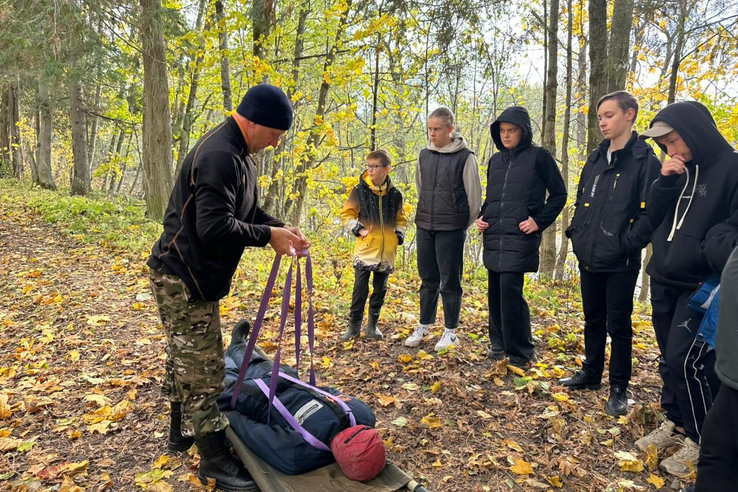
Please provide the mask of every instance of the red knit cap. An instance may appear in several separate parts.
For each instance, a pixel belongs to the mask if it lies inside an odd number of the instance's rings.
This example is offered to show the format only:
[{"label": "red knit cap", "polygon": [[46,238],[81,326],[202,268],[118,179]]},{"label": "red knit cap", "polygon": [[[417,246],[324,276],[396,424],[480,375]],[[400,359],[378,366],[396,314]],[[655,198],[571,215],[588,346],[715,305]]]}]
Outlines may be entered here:
[{"label": "red knit cap", "polygon": [[338,464],[346,476],[352,480],[366,482],[376,477],[384,468],[386,464],[386,450],[383,442],[376,429],[363,425],[357,425],[344,430],[335,436],[331,443],[331,449]]}]

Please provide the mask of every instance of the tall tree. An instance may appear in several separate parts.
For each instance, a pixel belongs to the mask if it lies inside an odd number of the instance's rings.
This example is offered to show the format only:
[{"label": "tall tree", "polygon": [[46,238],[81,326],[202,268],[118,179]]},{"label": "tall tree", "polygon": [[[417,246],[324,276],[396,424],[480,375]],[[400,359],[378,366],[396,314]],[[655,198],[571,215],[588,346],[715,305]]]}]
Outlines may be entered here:
[{"label": "tall tree", "polygon": [[[572,96],[573,72],[573,55],[572,51],[573,31],[573,19],[574,13],[572,9],[572,0],[567,0],[567,29],[566,62],[566,75],[565,80],[566,92],[564,105],[565,109],[563,127],[563,132],[561,145],[562,149],[561,155],[562,177],[567,190],[569,189],[569,148],[571,116]],[[561,219],[561,243],[555,270],[557,279],[563,279],[565,270],[566,259],[568,254],[568,238],[564,235],[569,223],[569,212],[570,208],[567,203],[562,212]]]},{"label": "tall tree", "polygon": [[[552,155],[556,156],[556,120],[558,77],[558,30],[560,5],[558,0],[550,0],[550,8],[549,23],[547,29],[547,70],[545,91],[546,95],[545,99],[544,116],[545,124],[542,144]],[[541,264],[540,271],[546,275],[553,276],[556,264],[556,236],[557,224],[555,220],[543,233],[541,248]]]},{"label": "tall tree", "polygon": [[607,59],[608,47],[607,24],[607,0],[589,0],[589,52],[590,66],[589,89],[589,106],[587,114],[587,154],[591,153],[596,147],[600,138],[599,125],[596,112],[596,105],[599,99],[607,93]]},{"label": "tall tree", "polygon": [[215,0],[215,17],[218,29],[218,34],[219,42],[218,47],[220,58],[221,89],[222,93],[224,111],[229,112],[233,112],[233,105],[230,70],[229,46],[228,33],[226,23],[224,6],[222,0]]},{"label": "tall tree", "polygon": [[140,0],[141,11],[140,21],[144,71],[143,159],[145,197],[148,215],[155,220],[162,220],[172,186],[172,137],[166,55],[161,14],[161,0]]},{"label": "tall tree", "polygon": [[630,47],[630,40],[633,21],[634,0],[615,0],[613,8],[613,15],[612,19],[608,54],[607,59],[607,75],[608,79],[607,92],[611,92],[625,89],[629,65]]},{"label": "tall tree", "polygon": [[38,101],[37,124],[37,155],[35,164],[37,183],[43,188],[55,190],[56,186],[54,181],[51,164],[52,119],[52,100],[50,96],[48,76],[45,72],[45,68],[40,68],[38,78]]},{"label": "tall tree", "polygon": [[87,127],[85,110],[83,104],[82,83],[78,75],[71,75],[69,82],[69,103],[72,140],[73,162],[74,160],[71,191],[73,195],[86,195],[90,188],[90,171],[87,158],[88,154],[87,141]]}]

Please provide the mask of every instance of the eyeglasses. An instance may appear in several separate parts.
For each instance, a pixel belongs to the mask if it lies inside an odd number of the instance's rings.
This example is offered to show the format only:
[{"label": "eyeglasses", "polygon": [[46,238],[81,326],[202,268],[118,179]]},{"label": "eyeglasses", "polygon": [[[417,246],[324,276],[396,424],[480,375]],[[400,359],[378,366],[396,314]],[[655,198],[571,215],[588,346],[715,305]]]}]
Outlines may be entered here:
[{"label": "eyeglasses", "polygon": [[384,167],[386,166],[376,165],[368,165],[367,168],[369,170],[375,171],[374,170],[385,168]]}]

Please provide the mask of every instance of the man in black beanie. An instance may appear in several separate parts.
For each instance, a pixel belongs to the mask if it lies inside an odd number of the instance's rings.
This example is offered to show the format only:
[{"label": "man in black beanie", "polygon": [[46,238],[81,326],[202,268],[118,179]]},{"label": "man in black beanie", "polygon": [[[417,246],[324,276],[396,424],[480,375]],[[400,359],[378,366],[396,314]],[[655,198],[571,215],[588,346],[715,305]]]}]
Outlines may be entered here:
[{"label": "man in black beanie", "polygon": [[172,406],[168,449],[173,452],[186,450],[196,441],[201,458],[198,476],[204,484],[209,477],[215,479],[217,488],[230,491],[259,491],[252,478],[231,454],[224,435],[229,420],[219,411],[216,400],[224,388],[225,366],[219,312],[219,300],[228,294],[234,273],[246,246],[271,246],[277,254],[289,254],[291,246],[298,251],[305,251],[311,245],[297,227],[289,227],[257,206],[257,169],[251,156],[269,146],[276,147],[280,138],[292,125],[293,112],[289,99],[279,88],[264,83],[250,89],[232,116],[201,138],[185,158],[171,195],[164,219],[164,231],[153,247],[148,262],[151,285],[167,337],[166,375],[162,390]]}]

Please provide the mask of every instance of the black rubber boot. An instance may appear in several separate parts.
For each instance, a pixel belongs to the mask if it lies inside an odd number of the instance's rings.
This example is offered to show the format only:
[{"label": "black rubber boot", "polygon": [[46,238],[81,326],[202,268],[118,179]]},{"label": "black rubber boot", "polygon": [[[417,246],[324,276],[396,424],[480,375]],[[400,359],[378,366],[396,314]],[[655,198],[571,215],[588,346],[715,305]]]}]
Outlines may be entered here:
[{"label": "black rubber boot", "polygon": [[357,337],[360,335],[362,320],[356,321],[349,321],[348,328],[344,334],[340,336],[339,341],[346,342],[353,338]]},{"label": "black rubber boot", "polygon": [[559,380],[560,384],[571,389],[585,389],[596,390],[601,388],[601,378],[596,378],[590,375],[585,370],[580,370],[572,376],[567,378],[563,378]]},{"label": "black rubber boot", "polygon": [[180,402],[171,402],[170,421],[170,427],[167,447],[169,451],[173,453],[184,452],[188,450],[193,445],[195,441],[193,437],[183,436],[181,432],[181,421],[182,415]]},{"label": "black rubber boot", "polygon": [[203,485],[207,485],[209,478],[216,480],[216,488],[230,492],[256,492],[260,490],[247,470],[238,464],[231,452],[225,437],[225,431],[213,432],[196,439],[196,441],[201,459],[199,467],[198,476]]},{"label": "black rubber boot", "polygon": [[378,340],[382,339],[383,335],[379,329],[378,330],[377,325],[379,318],[379,314],[374,314],[370,313],[369,316],[367,325],[365,329],[365,338],[369,339]]},{"label": "black rubber boot", "polygon": [[610,395],[606,407],[606,414],[612,416],[617,417],[626,415],[628,410],[628,401],[626,388],[618,387],[611,387]]}]

